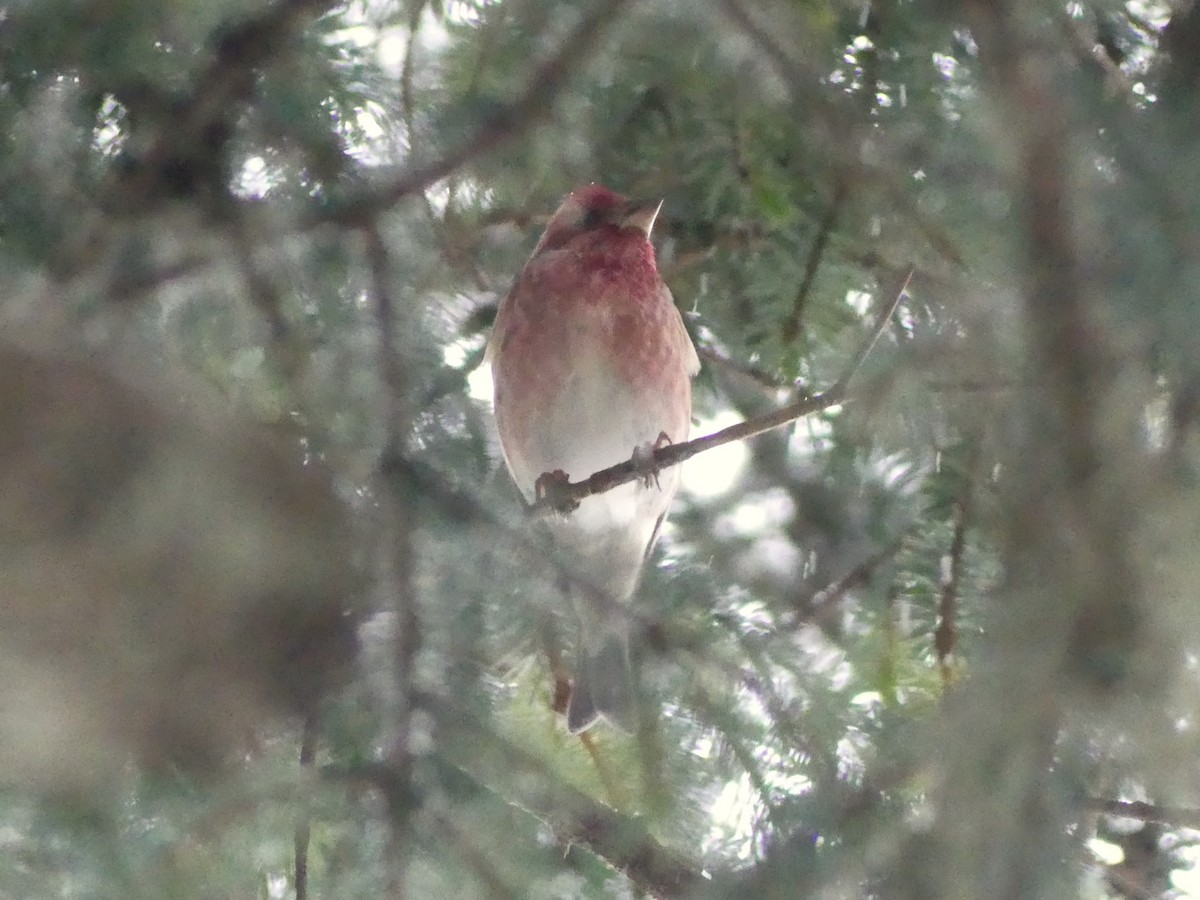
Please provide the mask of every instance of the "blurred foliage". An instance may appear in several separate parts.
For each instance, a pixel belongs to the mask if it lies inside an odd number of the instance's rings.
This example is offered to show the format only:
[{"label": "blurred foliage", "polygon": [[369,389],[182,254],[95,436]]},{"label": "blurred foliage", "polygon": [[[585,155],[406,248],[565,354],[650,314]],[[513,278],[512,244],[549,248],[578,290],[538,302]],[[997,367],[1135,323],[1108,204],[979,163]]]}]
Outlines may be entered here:
[{"label": "blurred foliage", "polygon": [[[0,796],[0,897],[422,897],[1160,897],[1177,888],[1200,822],[1196,732],[1200,507],[1197,104],[1200,13],[1154,0],[1043,2],[477,0],[33,0],[0,3],[0,307],[5,342],[49,333],[72,352],[183,372],[335,473],[369,580],[357,677],[325,698],[311,765],[300,766],[301,724],[265,720],[219,780],[129,763],[101,795],[65,798],[14,777]],[[743,444],[744,456],[698,455],[640,592],[638,665],[646,717],[638,733],[567,737],[554,696],[571,669],[574,620],[502,466],[476,376],[493,311],[562,195],[587,182],[666,200],[654,234],[661,267],[703,355],[695,412],[702,427],[760,414],[849,378],[849,399]],[[1107,816],[1119,800],[1146,801],[1138,817]],[[296,829],[308,868],[297,886]]]}]

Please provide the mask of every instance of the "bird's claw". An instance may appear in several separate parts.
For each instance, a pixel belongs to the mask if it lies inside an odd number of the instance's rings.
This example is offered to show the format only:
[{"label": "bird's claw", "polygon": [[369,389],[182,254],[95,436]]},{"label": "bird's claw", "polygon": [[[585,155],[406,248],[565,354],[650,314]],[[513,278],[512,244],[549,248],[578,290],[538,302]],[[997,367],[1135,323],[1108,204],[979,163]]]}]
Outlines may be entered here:
[{"label": "bird's claw", "polygon": [[561,468],[541,474],[536,480],[534,486],[535,506],[547,506],[562,514],[570,513],[579,506],[579,500],[571,496],[569,475]]},{"label": "bird's claw", "polygon": [[648,488],[652,486],[661,489],[658,477],[660,468],[655,459],[655,451],[674,443],[666,432],[660,432],[654,442],[635,447],[632,456],[632,463],[636,472],[641,478],[645,487]]}]

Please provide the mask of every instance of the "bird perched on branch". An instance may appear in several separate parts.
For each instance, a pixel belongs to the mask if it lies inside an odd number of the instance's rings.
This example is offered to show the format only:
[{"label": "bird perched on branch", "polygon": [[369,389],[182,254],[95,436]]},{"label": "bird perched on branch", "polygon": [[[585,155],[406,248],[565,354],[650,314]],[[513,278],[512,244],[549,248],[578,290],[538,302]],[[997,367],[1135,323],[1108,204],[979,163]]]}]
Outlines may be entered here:
[{"label": "bird perched on branch", "polygon": [[[519,489],[531,500],[555,482],[578,480],[631,457],[646,463],[657,445],[687,440],[691,414],[691,378],[699,371],[699,358],[658,269],[650,234],[662,202],[633,201],[594,183],[569,194],[551,218],[532,254],[500,307],[486,355],[493,369],[495,412],[506,464]],[[628,729],[634,715],[628,651],[629,618],[627,608],[679,482],[679,469],[674,468],[587,498],[572,513],[548,524],[552,540],[572,574],[572,593],[582,626],[582,640],[567,714],[569,731],[581,733],[602,717]]]}]

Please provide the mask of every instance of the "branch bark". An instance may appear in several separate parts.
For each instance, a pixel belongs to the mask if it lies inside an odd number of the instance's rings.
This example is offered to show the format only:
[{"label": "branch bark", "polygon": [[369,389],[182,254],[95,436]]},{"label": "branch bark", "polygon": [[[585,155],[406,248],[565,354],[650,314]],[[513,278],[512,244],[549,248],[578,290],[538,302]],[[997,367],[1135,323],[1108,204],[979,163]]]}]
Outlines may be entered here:
[{"label": "branch bark", "polygon": [[[546,762],[481,724],[446,697],[423,695],[418,700],[432,713],[438,727],[442,774],[449,781],[457,772],[546,824],[567,859],[585,850],[626,876],[640,890],[658,898],[684,898],[696,895],[706,881],[695,862],[656,841],[639,819],[619,813],[557,778]],[[397,775],[386,763],[361,765],[347,771],[329,767],[322,774],[337,781],[361,781],[386,789]]]},{"label": "branch bark", "polygon": [[378,215],[410,196],[457,171],[486,152],[491,153],[527,131],[531,126],[548,115],[571,77],[588,57],[608,27],[630,0],[600,0],[582,16],[578,25],[562,42],[555,53],[533,72],[521,94],[513,101],[492,114],[469,137],[437,159],[429,162],[412,164],[387,183],[373,185],[356,194],[314,212],[308,222],[308,227],[337,224],[359,227],[373,222]]},{"label": "branch bark", "polygon": [[[890,300],[883,305],[869,333],[856,351],[841,377],[826,391],[812,395],[805,395],[779,409],[752,418],[691,441],[658,448],[653,451],[651,468],[655,472],[677,465],[701,453],[735,441],[744,440],[789,424],[805,416],[845,402],[849,399],[849,383],[859,371],[885,331],[908,286],[912,273],[911,269],[890,295]],[[529,506],[530,514],[539,516],[553,513],[566,514],[573,510],[584,498],[605,492],[623,484],[646,478],[647,466],[633,458],[599,471],[580,481],[556,486]]]}]

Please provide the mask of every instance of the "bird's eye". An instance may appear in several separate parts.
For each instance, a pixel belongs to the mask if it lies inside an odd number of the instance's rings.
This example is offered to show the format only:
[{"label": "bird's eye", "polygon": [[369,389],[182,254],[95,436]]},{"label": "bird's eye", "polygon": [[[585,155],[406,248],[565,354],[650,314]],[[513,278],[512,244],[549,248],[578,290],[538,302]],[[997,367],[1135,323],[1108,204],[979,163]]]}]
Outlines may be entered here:
[{"label": "bird's eye", "polygon": [[586,230],[596,228],[606,221],[604,211],[596,208],[590,208],[585,213],[581,222],[581,229]]}]

